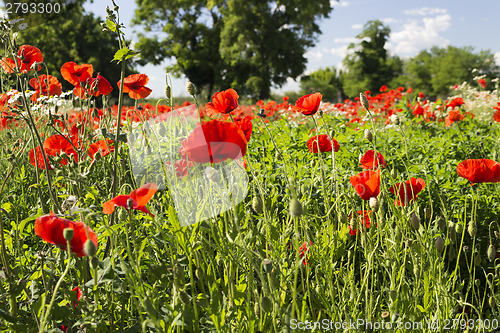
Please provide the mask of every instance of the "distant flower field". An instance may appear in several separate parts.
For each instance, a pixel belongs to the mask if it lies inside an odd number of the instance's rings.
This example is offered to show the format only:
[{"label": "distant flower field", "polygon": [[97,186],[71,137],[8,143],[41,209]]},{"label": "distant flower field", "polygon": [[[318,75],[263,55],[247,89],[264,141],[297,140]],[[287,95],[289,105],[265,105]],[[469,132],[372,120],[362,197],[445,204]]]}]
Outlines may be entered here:
[{"label": "distant flower field", "polygon": [[[75,88],[65,93],[57,77],[41,73],[44,56],[35,46],[25,45],[1,60],[2,69],[16,80],[16,85],[0,94],[1,187],[0,234],[1,245],[0,330],[23,332],[209,332],[285,332],[293,330],[318,330],[368,331],[379,328],[389,330],[439,332],[443,330],[485,332],[500,330],[500,199],[500,103],[497,90],[487,92],[479,79],[476,88],[465,84],[454,87],[455,96],[432,101],[410,88],[382,86],[379,92],[364,91],[356,98],[337,103],[325,103],[320,92],[303,96],[296,101],[257,101],[252,105],[240,105],[238,92],[232,89],[217,92],[208,104],[197,103],[195,86],[186,86],[193,99],[174,106],[170,95],[153,104],[140,102],[151,94],[146,74],[125,75],[118,83],[106,81],[106,73],[95,75],[92,64],[61,63],[61,76]],[[108,105],[107,95],[117,90],[135,100],[135,106]]]}]

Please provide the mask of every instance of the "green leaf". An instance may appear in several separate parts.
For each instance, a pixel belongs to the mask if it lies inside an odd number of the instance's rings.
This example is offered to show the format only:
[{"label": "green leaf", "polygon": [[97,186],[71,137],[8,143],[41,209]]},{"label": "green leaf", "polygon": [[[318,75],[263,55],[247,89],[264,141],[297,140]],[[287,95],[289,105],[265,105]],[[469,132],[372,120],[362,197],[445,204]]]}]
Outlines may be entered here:
[{"label": "green leaf", "polygon": [[112,61],[117,61],[117,63],[119,63],[124,60],[131,58],[140,53],[131,50],[126,47],[123,47],[123,48],[119,50],[116,52]]},{"label": "green leaf", "polygon": [[116,27],[116,23],[115,23],[108,19],[106,19],[106,24],[108,29],[113,32],[116,32],[117,28]]}]

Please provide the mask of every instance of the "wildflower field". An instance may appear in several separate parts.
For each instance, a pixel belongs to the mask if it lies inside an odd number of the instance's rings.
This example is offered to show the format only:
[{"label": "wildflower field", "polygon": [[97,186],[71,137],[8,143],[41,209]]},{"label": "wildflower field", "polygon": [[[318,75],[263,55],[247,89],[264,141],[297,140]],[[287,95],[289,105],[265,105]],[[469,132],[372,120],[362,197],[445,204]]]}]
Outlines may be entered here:
[{"label": "wildflower field", "polygon": [[[194,85],[186,85],[192,98],[181,105],[173,105],[171,93],[154,104],[141,102],[151,94],[146,74],[122,75],[120,82],[107,82],[106,73],[94,74],[92,64],[61,63],[61,76],[75,88],[65,93],[58,79],[43,72],[44,54],[34,45],[13,46],[0,63],[10,80],[2,83],[0,129],[0,255],[0,331],[29,332],[273,332],[308,331],[500,332],[500,184],[500,91],[486,91],[479,79],[477,86],[455,85],[453,97],[432,100],[410,88],[382,86],[378,92],[361,91],[360,97],[335,104],[322,102],[321,91],[294,100],[260,101],[240,106],[238,93],[232,89],[217,92],[208,103],[199,103]],[[109,105],[107,96],[118,89],[120,97],[118,105]],[[135,105],[123,106],[123,93],[135,101]],[[124,62],[129,53],[116,54]]]}]

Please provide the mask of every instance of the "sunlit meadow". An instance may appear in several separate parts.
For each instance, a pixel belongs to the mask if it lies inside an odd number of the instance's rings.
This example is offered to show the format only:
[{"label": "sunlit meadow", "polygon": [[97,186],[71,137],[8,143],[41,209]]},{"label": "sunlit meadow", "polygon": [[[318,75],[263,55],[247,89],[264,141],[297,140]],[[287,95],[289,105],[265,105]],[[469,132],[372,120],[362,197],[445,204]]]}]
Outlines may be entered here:
[{"label": "sunlit meadow", "polygon": [[[309,331],[491,332],[500,329],[500,224],[500,141],[500,105],[498,89],[487,92],[478,77],[476,86],[463,84],[453,87],[454,96],[434,101],[408,87],[382,87],[376,92],[362,91],[360,97],[337,104],[323,103],[321,92],[304,96],[293,102],[287,99],[240,105],[238,93],[232,89],[217,92],[209,103],[199,102],[196,87],[188,83],[187,90],[192,97],[181,105],[174,105],[169,88],[164,99],[151,104],[143,101],[150,93],[147,75],[123,73],[120,82],[107,82],[106,73],[94,74],[92,64],[61,63],[61,76],[76,88],[63,93],[61,82],[44,72],[43,59],[52,56],[33,45],[14,46],[13,42],[0,62],[11,81],[2,82],[0,148],[0,238],[1,242],[0,331],[26,332],[270,332]],[[123,65],[132,54],[123,44],[114,59]],[[120,90],[118,105],[109,105],[108,94]],[[135,105],[123,106],[124,93],[135,101]],[[108,29],[120,30],[109,16]]]}]

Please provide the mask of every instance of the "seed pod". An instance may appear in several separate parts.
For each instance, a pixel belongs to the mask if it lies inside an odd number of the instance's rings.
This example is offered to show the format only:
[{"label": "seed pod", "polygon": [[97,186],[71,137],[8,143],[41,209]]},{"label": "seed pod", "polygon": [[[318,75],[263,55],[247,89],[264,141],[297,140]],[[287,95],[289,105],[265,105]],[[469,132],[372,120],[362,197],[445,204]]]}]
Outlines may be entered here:
[{"label": "seed pod", "polygon": [[475,223],[471,220],[468,225],[468,232],[469,234],[473,239],[476,235],[477,231],[477,227]]},{"label": "seed pod", "polygon": [[411,224],[414,229],[417,230],[420,228],[420,218],[414,213],[412,213],[411,220]]},{"label": "seed pod", "polygon": [[364,133],[364,137],[370,142],[372,142],[373,138],[373,135],[370,129],[365,129]]},{"label": "seed pod", "polygon": [[252,209],[253,209],[255,213],[260,214],[263,210],[263,203],[259,196],[254,196],[252,200]]},{"label": "seed pod", "polygon": [[494,245],[490,244],[488,247],[487,252],[487,256],[489,261],[492,262],[495,260],[497,251]]},{"label": "seed pod", "polygon": [[272,304],[273,306],[271,299],[270,299],[267,297],[262,297],[261,300],[261,306],[264,311],[264,312],[268,313],[272,311]]},{"label": "seed pod", "polygon": [[297,198],[293,198],[290,202],[290,214],[291,216],[300,217],[302,214],[302,206],[300,202]]},{"label": "seed pod", "polygon": [[88,257],[95,257],[97,250],[97,249],[94,243],[89,239],[87,239],[84,244],[84,250]]},{"label": "seed pod", "polygon": [[435,242],[435,246],[438,252],[442,252],[444,249],[445,243],[443,238],[439,236],[439,237],[436,238]]},{"label": "seed pod", "polygon": [[375,197],[371,197],[369,200],[369,206],[372,210],[373,212],[377,212],[379,208],[379,200]]},{"label": "seed pod", "polygon": [[63,231],[63,236],[66,241],[70,242],[72,239],[74,235],[74,230],[71,228],[65,228]]},{"label": "seed pod", "polygon": [[369,103],[367,97],[362,93],[360,93],[360,100],[362,107],[366,109],[368,112],[369,108]]}]

